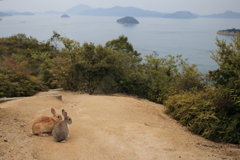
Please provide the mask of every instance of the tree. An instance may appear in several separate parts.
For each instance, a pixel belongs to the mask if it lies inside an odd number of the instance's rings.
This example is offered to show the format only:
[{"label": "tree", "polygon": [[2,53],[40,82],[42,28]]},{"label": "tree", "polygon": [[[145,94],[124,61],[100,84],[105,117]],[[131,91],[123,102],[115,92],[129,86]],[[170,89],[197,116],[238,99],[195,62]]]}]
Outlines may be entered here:
[{"label": "tree", "polygon": [[141,54],[135,50],[134,49],[131,43],[128,42],[128,38],[123,35],[121,37],[120,35],[118,39],[114,39],[110,41],[109,41],[105,44],[105,48],[106,47],[112,50],[116,51],[120,54],[126,54],[129,58],[130,56],[131,60],[132,64],[136,64],[140,62],[141,62],[142,58],[140,56]]},{"label": "tree", "polygon": [[113,70],[113,64],[112,57],[113,52],[111,50],[100,45],[96,46],[92,43],[84,43],[79,54],[80,54],[80,59],[77,63],[76,65],[76,69],[79,73],[82,78],[81,84],[82,82],[82,89],[86,92],[90,94],[94,93],[94,92],[102,81],[104,77],[110,74]]},{"label": "tree", "polygon": [[45,76],[48,76],[50,73],[50,78],[55,78],[50,80],[51,85],[54,86],[62,87],[69,90],[78,91],[79,89],[79,83],[81,82],[79,79],[78,72],[77,72],[75,67],[77,62],[79,61],[80,43],[73,40],[71,40],[67,38],[60,37],[60,35],[55,32],[51,39],[50,40],[51,43],[53,43],[55,49],[57,49],[59,44],[61,44],[64,46],[61,50],[57,50],[56,54],[52,57],[47,58],[44,62],[43,64],[46,71],[47,71]]},{"label": "tree", "polygon": [[179,65],[180,70],[178,74],[175,78],[175,82],[174,86],[176,94],[183,92],[191,91],[194,87],[195,89],[195,90],[199,91],[203,90],[206,85],[207,85],[206,75],[198,71],[197,66],[198,65],[193,64],[191,65],[187,63],[187,60],[179,60],[181,61]]},{"label": "tree", "polygon": [[212,53],[212,59],[216,61],[219,66],[220,67],[216,70],[212,71],[209,72],[210,77],[215,83],[216,87],[220,85],[221,87],[221,85],[234,90],[234,94],[235,92],[239,97],[240,95],[240,89],[239,91],[240,85],[240,35],[239,35],[233,39],[233,43],[231,43],[227,45],[225,40],[220,41],[219,39],[216,39],[216,44],[218,47],[217,53],[216,54]]},{"label": "tree", "polygon": [[81,47],[79,42],[65,38],[59,38],[64,46],[61,52],[55,57],[51,59],[48,59],[46,63],[50,64],[50,68],[49,70],[54,76],[58,81],[60,85],[66,89],[76,91],[83,91],[92,95],[102,81],[105,76],[110,75],[110,72],[113,72],[113,67],[114,59],[113,51],[108,48],[104,47],[100,45],[96,46],[92,43],[84,43]]},{"label": "tree", "polygon": [[149,99],[156,102],[163,103],[168,97],[172,91],[173,87],[173,84],[175,84],[175,80],[176,76],[178,73],[178,64],[181,59],[181,56],[176,56],[176,57],[169,55],[164,58],[158,58],[158,54],[155,52],[151,55],[147,55],[145,61],[147,62],[145,63],[147,78],[147,84],[149,89],[148,92],[148,99]]},{"label": "tree", "polygon": [[141,54],[135,50],[134,49],[131,43],[128,42],[128,38],[122,35],[117,38],[119,39],[114,39],[110,41],[108,41],[105,45],[105,47],[113,51],[114,59],[114,72],[111,73],[111,76],[114,80],[116,84],[115,88],[118,88],[118,91],[126,93],[132,93],[131,89],[135,88],[133,87],[129,87],[129,82],[132,86],[134,83],[137,84],[133,81],[141,81],[135,73],[137,73],[137,67],[140,63],[142,59],[140,56]]}]

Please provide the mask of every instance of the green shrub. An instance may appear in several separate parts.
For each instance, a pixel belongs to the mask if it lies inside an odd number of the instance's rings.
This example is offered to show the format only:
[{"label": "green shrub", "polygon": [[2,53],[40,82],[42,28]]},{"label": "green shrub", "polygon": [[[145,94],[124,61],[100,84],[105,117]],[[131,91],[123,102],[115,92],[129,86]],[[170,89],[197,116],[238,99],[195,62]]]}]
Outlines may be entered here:
[{"label": "green shrub", "polygon": [[29,96],[33,95],[38,92],[41,91],[47,90],[47,87],[42,84],[36,77],[28,75],[23,75],[16,72],[5,67],[0,67],[0,97],[12,97]]},{"label": "green shrub", "polygon": [[[239,121],[240,117],[239,107],[232,108],[235,102],[231,99],[230,90],[222,88],[215,89],[209,88],[204,89],[206,90],[200,91],[192,90],[192,91],[179,94],[169,97],[165,104],[167,108],[166,113],[173,117],[190,130],[195,133],[200,135],[205,138],[215,141],[224,142],[235,143],[239,143],[240,139],[240,125]],[[226,105],[219,105],[220,102]]]}]

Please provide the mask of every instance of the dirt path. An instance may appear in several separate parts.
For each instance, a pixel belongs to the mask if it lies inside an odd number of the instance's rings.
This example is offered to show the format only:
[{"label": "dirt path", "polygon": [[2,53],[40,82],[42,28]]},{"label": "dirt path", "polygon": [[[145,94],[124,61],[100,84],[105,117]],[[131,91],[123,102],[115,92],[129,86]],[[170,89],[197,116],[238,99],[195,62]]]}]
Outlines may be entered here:
[{"label": "dirt path", "polygon": [[[174,160],[178,159],[185,160],[212,160],[227,159],[231,160],[240,159],[240,147],[227,144],[219,144],[211,142],[192,134],[174,120],[164,114],[164,107],[160,105],[145,100],[121,96],[93,96],[68,92],[60,92],[55,91],[53,92],[39,93],[40,97],[34,97],[15,100],[0,104],[0,159],[13,160],[21,159],[28,160],[52,160],[56,159],[61,160],[123,160]],[[51,116],[50,107],[55,107],[57,112],[61,114],[61,109],[64,108],[73,120],[70,130],[69,139],[64,143],[55,142],[52,136],[46,137],[31,136],[31,127],[33,120],[37,117],[42,115]],[[46,94],[62,94],[63,97],[61,101],[53,97],[41,97]]]}]

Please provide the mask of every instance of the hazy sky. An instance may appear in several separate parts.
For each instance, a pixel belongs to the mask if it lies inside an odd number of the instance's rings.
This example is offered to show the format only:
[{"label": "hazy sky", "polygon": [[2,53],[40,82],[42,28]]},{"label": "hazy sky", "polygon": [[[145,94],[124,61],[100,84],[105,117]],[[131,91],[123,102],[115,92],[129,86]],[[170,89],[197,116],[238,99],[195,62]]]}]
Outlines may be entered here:
[{"label": "hazy sky", "polygon": [[120,6],[127,7],[131,6],[143,9],[148,10],[156,11],[164,13],[172,13],[178,11],[188,11],[202,15],[217,13],[222,13],[229,10],[240,13],[240,0],[2,0],[0,3],[0,10],[7,10],[12,9],[20,12],[25,11],[36,12],[40,11],[40,12],[49,10],[64,11],[75,6],[79,4],[83,4],[88,5],[94,8],[110,8],[117,5]]}]

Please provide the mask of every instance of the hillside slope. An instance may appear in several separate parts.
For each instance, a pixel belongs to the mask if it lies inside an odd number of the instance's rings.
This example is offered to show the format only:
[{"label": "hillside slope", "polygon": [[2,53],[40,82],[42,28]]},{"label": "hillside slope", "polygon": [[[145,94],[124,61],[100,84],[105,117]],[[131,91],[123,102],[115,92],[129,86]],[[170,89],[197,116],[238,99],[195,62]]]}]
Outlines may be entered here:
[{"label": "hillside slope", "polygon": [[[16,160],[21,159],[31,159],[46,160],[51,159],[88,160],[99,159],[131,160],[178,159],[196,159],[201,160],[212,159],[240,159],[240,150],[238,146],[226,144],[220,144],[214,143],[192,134],[177,122],[164,114],[164,106],[140,99],[118,95],[112,96],[108,96],[79,94],[70,92],[64,92],[50,91],[52,92],[39,93],[37,97],[26,98],[5,102],[0,104],[0,159]],[[31,127],[33,120],[37,117],[42,115],[51,116],[50,108],[54,106],[59,114],[63,107],[74,121],[70,127],[69,139],[64,143],[59,143],[55,142],[52,136],[46,137],[39,137],[31,134]],[[62,94],[62,101],[52,97],[43,97],[47,94]]]}]

